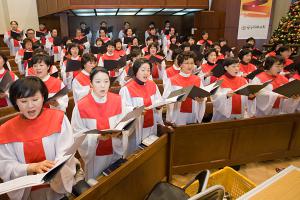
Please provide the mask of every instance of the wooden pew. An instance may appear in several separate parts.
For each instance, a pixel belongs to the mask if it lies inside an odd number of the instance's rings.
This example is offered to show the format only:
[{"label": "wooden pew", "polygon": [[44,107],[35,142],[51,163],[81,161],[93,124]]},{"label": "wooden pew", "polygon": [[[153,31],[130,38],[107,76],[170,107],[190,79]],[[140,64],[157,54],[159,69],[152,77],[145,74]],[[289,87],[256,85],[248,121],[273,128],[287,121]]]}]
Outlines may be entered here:
[{"label": "wooden pew", "polygon": [[15,107],[9,106],[11,107],[4,107],[0,108],[0,117],[2,117],[16,112],[14,108]]},{"label": "wooden pew", "polygon": [[168,135],[163,135],[153,144],[145,149],[141,151],[136,154],[129,157],[127,162],[122,165],[108,176],[98,178],[98,183],[78,197],[76,200],[88,200],[92,199],[111,200],[142,200],[151,190],[155,184],[164,179],[167,178],[169,166],[168,149],[169,149],[168,142]]},{"label": "wooden pew", "polygon": [[270,160],[295,156],[300,156],[300,113],[296,114],[290,114],[260,118],[211,123],[180,126],[175,128],[175,132],[171,137],[171,156],[172,167],[170,176],[174,174],[192,172],[207,168],[216,168],[228,165],[235,165],[266,160]]},{"label": "wooden pew", "polygon": [[0,125],[4,124],[5,122],[11,119],[19,114],[18,112],[14,112],[16,113],[9,114],[5,116],[1,117],[0,118]]}]

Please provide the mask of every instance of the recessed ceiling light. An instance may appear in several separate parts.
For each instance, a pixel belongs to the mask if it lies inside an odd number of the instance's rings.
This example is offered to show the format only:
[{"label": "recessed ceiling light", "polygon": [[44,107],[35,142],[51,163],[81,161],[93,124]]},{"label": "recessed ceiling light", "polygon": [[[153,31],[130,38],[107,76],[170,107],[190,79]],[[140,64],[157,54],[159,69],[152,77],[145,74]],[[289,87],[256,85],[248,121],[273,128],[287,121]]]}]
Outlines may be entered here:
[{"label": "recessed ceiling light", "polygon": [[80,16],[95,16],[95,13],[78,13],[75,15]]},{"label": "recessed ceiling light", "polygon": [[166,8],[162,10],[165,12],[177,12],[182,10],[184,9],[176,9]]},{"label": "recessed ceiling light", "polygon": [[72,11],[75,13],[90,13],[95,11],[92,9],[77,9]]},{"label": "recessed ceiling light", "polygon": [[97,12],[97,16],[112,16],[116,15],[116,12]]},{"label": "recessed ceiling light", "polygon": [[96,12],[115,12],[118,10],[116,9],[96,9]]},{"label": "recessed ceiling light", "polygon": [[139,12],[145,12],[143,11],[148,12],[156,12],[162,10],[161,8],[143,8],[145,9],[141,9],[143,10]]},{"label": "recessed ceiling light", "polygon": [[174,15],[184,15],[189,13],[187,12],[178,12],[176,13],[172,14]]},{"label": "recessed ceiling light", "polygon": [[119,9],[119,12],[134,12],[135,11],[136,12],[140,10],[141,9]]},{"label": "recessed ceiling light", "polygon": [[139,12],[135,15],[152,15],[156,13],[154,12],[146,12],[140,11],[142,12]]},{"label": "recessed ceiling light", "polygon": [[190,12],[194,12],[204,10],[202,9],[186,9],[183,11]]},{"label": "recessed ceiling light", "polygon": [[137,13],[135,12],[118,12],[117,15],[135,15]]}]

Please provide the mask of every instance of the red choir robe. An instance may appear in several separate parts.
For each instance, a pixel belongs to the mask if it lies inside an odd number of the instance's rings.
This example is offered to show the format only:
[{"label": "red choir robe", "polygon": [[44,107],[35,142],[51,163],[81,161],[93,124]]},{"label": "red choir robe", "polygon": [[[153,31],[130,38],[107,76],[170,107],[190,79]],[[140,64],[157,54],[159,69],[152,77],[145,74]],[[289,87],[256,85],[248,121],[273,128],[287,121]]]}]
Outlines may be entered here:
[{"label": "red choir robe", "polygon": [[119,80],[118,80],[120,85],[123,86],[127,83],[130,79],[126,81],[125,79],[128,75],[129,71],[132,66],[132,62],[129,62],[128,64],[121,73],[120,77],[119,75]]},{"label": "red choir robe", "polygon": [[272,80],[272,82],[267,86],[263,89],[259,91],[256,97],[257,104],[256,115],[256,116],[260,116],[273,115],[285,113],[284,110],[287,110],[286,106],[290,106],[286,103],[288,99],[282,99],[278,98],[279,94],[273,92],[272,90],[273,90],[287,83],[288,83],[288,79],[285,77],[279,74],[275,76],[270,75],[266,72],[263,72],[259,74],[250,82],[255,84],[260,83],[264,83],[267,81]]},{"label": "red choir robe", "polygon": [[[4,68],[0,70],[0,83],[3,77],[6,73],[9,73],[12,79],[15,81],[19,78],[11,71],[5,70]],[[0,98],[0,108],[2,107],[11,106],[11,104],[8,97],[4,98]],[[5,92],[8,96],[8,91],[6,91]]]},{"label": "red choir robe", "polygon": [[[120,58],[119,54],[113,53],[114,54],[109,54],[108,52],[106,53],[101,56],[100,57],[100,58],[98,62],[98,66],[104,67],[104,61],[107,60],[118,60]],[[116,77],[120,75],[120,71],[109,70],[111,71],[109,71],[109,76],[112,77]]]},{"label": "red choir robe", "polygon": [[79,56],[75,57],[77,58],[70,57],[69,59],[64,60],[62,65],[61,68],[61,76],[64,84],[68,86],[69,89],[73,88],[72,87],[72,82],[73,78],[74,78],[78,75],[80,71],[79,70],[77,71],[66,72],[66,68],[68,60],[70,59],[72,60],[76,60],[81,61],[81,57]]},{"label": "red choir robe", "polygon": [[217,121],[235,119],[240,119],[244,118],[248,116],[253,116],[256,111],[256,99],[250,99],[246,96],[235,94],[231,97],[227,98],[227,93],[231,90],[233,91],[247,84],[248,83],[246,79],[242,77],[238,76],[232,76],[227,73],[222,76],[218,79],[223,80],[223,81],[220,87],[214,96],[212,96],[212,101],[214,109],[213,110],[213,116],[212,121]]},{"label": "red choir robe", "polygon": [[[11,36],[11,31],[7,31],[6,33],[5,31],[3,42],[7,45],[10,50],[10,54],[11,56],[15,56],[17,52],[21,47],[21,41],[16,40],[12,38],[10,38]],[[19,29],[15,32],[19,33],[23,32]]]},{"label": "red choir robe", "polygon": [[126,55],[126,50],[125,52],[122,48],[121,50],[116,50],[115,49],[114,54],[119,55],[119,57],[122,57]]},{"label": "red choir robe", "polygon": [[[88,41],[82,44],[79,44],[79,48],[83,51],[83,54],[88,53],[89,53],[90,47],[90,43],[88,39],[86,40]],[[74,37],[74,39],[79,40],[83,39],[85,36],[81,36],[77,37]]]},{"label": "red choir robe", "polygon": [[[165,73],[166,65],[164,59],[161,64],[161,67],[160,67],[156,64],[152,64],[152,78],[155,79],[163,79],[163,74]],[[150,54],[147,55],[143,57],[147,59],[149,60],[151,56]],[[156,55],[154,56],[160,59],[163,59],[163,57],[159,55]]]},{"label": "red choir robe", "polygon": [[72,86],[74,102],[76,103],[90,92],[90,75],[87,71],[83,70],[81,70],[77,76],[73,79]]},{"label": "red choir robe", "polygon": [[[43,79],[43,81],[45,84],[47,88],[49,93],[48,96],[49,98],[53,96],[58,92],[65,87],[65,86],[62,81],[58,78],[55,78],[49,75]],[[50,108],[60,110],[64,112],[66,112],[66,109],[68,105],[68,101],[69,101],[68,95],[65,95],[65,96],[58,98],[57,101],[59,104],[59,105],[55,107],[50,105]],[[49,105],[47,105],[45,106],[49,107]]]},{"label": "red choir robe", "polygon": [[60,61],[61,57],[61,55],[62,47],[60,46],[54,46],[54,38],[52,37],[50,37],[46,39],[45,50],[48,52],[50,56],[54,56],[54,62]]},{"label": "red choir robe", "polygon": [[256,66],[250,63],[244,64],[245,63],[240,63],[239,65],[241,74],[243,75],[247,75],[256,70],[257,69]]},{"label": "red choir robe", "polygon": [[[72,126],[75,134],[79,134],[86,131],[95,129],[99,130],[110,129],[114,128],[117,124],[125,115],[130,110],[125,107],[125,103],[118,94],[108,92],[106,96],[102,98],[98,97],[92,92],[80,100],[77,105],[75,105],[72,115]],[[124,153],[124,145],[123,141],[124,133],[122,138],[112,138],[105,140],[99,140],[98,134],[88,134],[79,149],[79,152],[85,163],[85,174],[87,180],[91,178],[96,179],[102,172],[107,167],[121,157]]]},{"label": "red choir robe", "polygon": [[180,67],[177,67],[173,64],[172,66],[167,68],[165,71],[165,73],[163,77],[163,84],[165,85],[171,77],[175,76],[175,75],[179,74],[180,70]]},{"label": "red choir robe", "polygon": [[200,77],[202,81],[204,86],[206,86],[217,81],[218,78],[214,76],[209,76],[205,78],[204,76],[205,74],[210,72],[210,71],[215,68],[217,64],[207,63],[201,65],[201,70],[199,74],[199,78]]},{"label": "red choir robe", "polygon": [[[47,109],[43,109],[42,113],[35,119],[31,120],[25,119],[23,116],[19,115],[8,121],[0,127],[0,176],[4,182],[24,176],[27,176],[27,170],[28,164],[40,162],[46,160],[54,161],[59,158],[63,157],[67,150],[70,148],[74,141],[71,126],[67,118],[62,111]],[[62,198],[63,194],[67,192],[71,192],[74,180],[74,176],[76,171],[74,159],[69,160],[55,177],[53,181],[49,184],[18,190],[8,193],[9,199],[54,199],[54,200]]]},{"label": "red choir robe", "polygon": [[[161,102],[162,98],[159,90],[156,84],[152,80],[148,80],[146,83],[142,83],[137,80],[133,79],[126,84],[126,85],[121,88],[120,93],[121,97],[125,100],[126,106],[133,108],[143,106],[147,107],[157,102]],[[138,146],[142,141],[144,139],[151,135],[157,135],[157,123],[163,124],[162,119],[161,112],[154,109],[150,109],[142,116],[138,118],[136,130],[136,136],[137,134],[136,143]]]},{"label": "red choir robe", "polygon": [[276,55],[276,52],[274,51],[272,51],[268,53],[267,52],[266,57],[274,56],[273,57],[277,56]]},{"label": "red choir robe", "polygon": [[[206,98],[200,103],[188,97],[185,101],[181,102],[177,102],[174,104],[169,104],[167,107],[167,113],[166,120],[177,125],[184,125],[192,123],[201,123],[205,112]],[[198,76],[191,74],[191,75],[180,72],[179,74],[172,76],[166,84],[164,90],[163,97],[166,99],[172,91],[174,91],[185,87],[194,86],[199,87],[203,87],[201,80]]]},{"label": "red choir robe", "polygon": [[206,40],[202,39],[198,41],[197,44],[198,45],[202,45],[206,42],[210,45],[211,45],[214,43],[210,40]]}]

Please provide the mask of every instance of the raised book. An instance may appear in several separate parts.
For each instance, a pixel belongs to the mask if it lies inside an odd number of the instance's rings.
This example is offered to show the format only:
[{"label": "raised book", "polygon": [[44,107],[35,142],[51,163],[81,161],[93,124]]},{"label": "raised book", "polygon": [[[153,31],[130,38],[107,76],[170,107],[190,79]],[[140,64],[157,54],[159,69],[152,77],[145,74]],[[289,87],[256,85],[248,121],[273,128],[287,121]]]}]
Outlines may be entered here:
[{"label": "raised book", "polygon": [[81,69],[81,61],[77,60],[73,60],[69,59],[68,61],[67,59],[66,66],[66,72],[77,71]]},{"label": "raised book", "polygon": [[49,102],[57,100],[59,98],[64,96],[68,94],[69,90],[67,86],[66,86],[59,91],[53,96],[48,98],[47,102]]},{"label": "raised book", "polygon": [[259,69],[256,70],[248,74],[246,77],[247,78],[251,80],[255,78],[255,76],[256,76],[265,70]]},{"label": "raised book", "polygon": [[244,95],[244,96],[248,96],[252,94],[256,94],[258,92],[262,89],[266,87],[268,84],[272,82],[272,80],[270,80],[266,82],[261,84],[247,84],[241,87],[234,91],[235,94]]},{"label": "raised book", "polygon": [[14,81],[11,76],[9,72],[8,70],[3,77],[0,83],[0,93],[2,93],[6,92],[9,88],[10,86]]},{"label": "raised book", "polygon": [[294,80],[290,82],[288,82],[288,83],[281,86],[273,90],[273,92],[280,94],[289,98],[292,98],[290,97],[300,95],[300,80]]}]

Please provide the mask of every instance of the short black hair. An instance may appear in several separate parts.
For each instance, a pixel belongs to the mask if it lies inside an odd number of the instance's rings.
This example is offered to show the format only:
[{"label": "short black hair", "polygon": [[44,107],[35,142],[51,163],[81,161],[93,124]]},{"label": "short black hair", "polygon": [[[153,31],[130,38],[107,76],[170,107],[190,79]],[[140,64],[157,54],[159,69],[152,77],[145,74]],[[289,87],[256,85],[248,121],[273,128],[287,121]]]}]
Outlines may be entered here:
[{"label": "short black hair", "polygon": [[284,59],[280,56],[271,56],[267,57],[264,63],[263,68],[266,70],[270,70],[270,69],[276,62],[280,62],[278,63],[282,64],[284,63]]},{"label": "short black hair", "polygon": [[142,53],[141,49],[137,48],[135,48],[131,50],[130,55],[131,58],[138,57],[136,56],[142,55]]},{"label": "short black hair", "polygon": [[72,43],[67,46],[67,51],[71,56],[71,49],[75,47],[76,48],[78,48],[78,52],[80,52],[80,48],[78,44]]},{"label": "short black hair", "polygon": [[172,55],[172,60],[174,61],[176,59],[178,58],[176,57],[184,51],[180,48],[177,48],[173,50]]},{"label": "short black hair", "polygon": [[206,34],[207,34],[209,33],[205,30],[204,29],[201,33],[201,37],[202,36]]},{"label": "short black hair", "polygon": [[151,47],[155,47],[157,49],[157,53],[159,49],[159,44],[155,42],[154,42],[148,45],[148,52],[150,52]]},{"label": "short black hair", "polygon": [[256,40],[252,37],[250,37],[246,39],[246,43],[248,43],[250,41],[254,41],[255,44]]},{"label": "short black hair", "polygon": [[101,30],[103,30],[106,34],[107,32],[108,31],[106,27],[101,27],[99,30],[99,35]]},{"label": "short black hair", "polygon": [[224,68],[230,66],[230,65],[239,63],[239,60],[237,58],[231,57],[227,57],[229,58],[225,58],[223,62],[223,66]]},{"label": "short black hair", "polygon": [[127,35],[128,30],[131,29],[133,34],[133,29],[129,27],[129,28],[124,31],[125,34]]},{"label": "short black hair", "polygon": [[87,25],[86,22],[82,22],[84,21],[80,22],[80,25],[84,24]]},{"label": "short black hair", "polygon": [[241,49],[238,55],[238,58],[242,61],[244,56],[252,52],[250,51],[252,50],[246,49]]},{"label": "short black hair", "polygon": [[112,41],[108,41],[105,45],[108,47],[109,46],[113,46],[114,48],[114,43]]},{"label": "short black hair", "polygon": [[281,55],[279,54],[286,51],[290,51],[292,49],[288,46],[281,46],[276,53],[277,55]]},{"label": "short black hair", "polygon": [[100,37],[96,39],[95,43],[98,43],[96,42],[101,41],[103,46],[104,42]]},{"label": "short black hair", "polygon": [[253,49],[255,47],[251,44],[248,44],[248,43],[244,45],[243,44],[242,49]]},{"label": "short black hair", "polygon": [[33,51],[33,55],[40,54],[42,54],[49,55],[47,51],[42,48],[37,48]]},{"label": "short black hair", "polygon": [[9,89],[9,97],[10,101],[15,109],[15,110],[20,111],[16,103],[17,99],[30,97],[34,96],[37,92],[41,92],[42,95],[44,99],[44,105],[48,98],[48,90],[45,84],[40,78],[33,76],[29,76],[24,78],[19,79],[12,83],[12,84]]},{"label": "short black hair", "polygon": [[26,43],[30,42],[33,46],[33,43],[31,39],[27,38],[26,38],[24,39],[22,44],[24,45],[24,49],[26,44]]},{"label": "short black hair", "polygon": [[195,61],[194,62],[196,61],[196,56],[194,52],[192,51],[185,51],[183,52],[177,56],[177,60],[178,66],[181,66],[185,60],[189,60],[187,59],[191,58]]},{"label": "short black hair", "polygon": [[84,65],[89,62],[93,62],[97,63],[97,58],[93,55],[95,54],[90,53],[87,53],[83,54],[83,55],[81,59],[81,65],[84,70]]},{"label": "short black hair", "polygon": [[186,42],[183,42],[180,47],[183,51],[186,47],[190,47],[191,46],[190,43]]},{"label": "short black hair", "polygon": [[132,67],[134,75],[135,77],[140,67],[144,64],[145,64],[145,63],[150,65],[150,69],[152,72],[152,65],[147,59],[143,58],[138,58],[140,59],[137,59],[134,63]]},{"label": "short black hair", "polygon": [[26,30],[26,34],[28,31],[33,31],[35,34],[35,30],[31,28],[30,28]]},{"label": "short black hair", "polygon": [[204,56],[205,60],[207,60],[209,55],[214,52],[217,54],[216,50],[214,48],[210,48],[205,52]]},{"label": "short black hair", "polygon": [[12,25],[12,23],[16,23],[14,24],[18,25],[18,22],[14,20],[12,21],[10,21],[10,25]]},{"label": "short black hair", "polygon": [[4,53],[0,52],[0,58],[1,56],[4,62],[4,66],[3,64],[4,69],[9,70],[8,65],[7,66],[8,59]]},{"label": "short black hair", "polygon": [[100,72],[107,74],[109,77],[109,73],[105,68],[101,67],[96,67],[92,69],[90,73],[90,81],[92,82],[95,75]]},{"label": "short black hair", "polygon": [[117,43],[121,43],[122,45],[122,40],[119,38],[118,38],[114,40],[114,44],[115,48]]},{"label": "short black hair", "polygon": [[49,68],[51,64],[51,59],[49,55],[43,54],[37,54],[33,56],[32,59],[32,63],[33,65],[38,63],[43,62],[44,62]]}]

